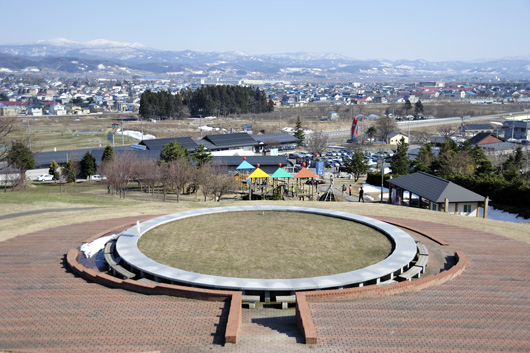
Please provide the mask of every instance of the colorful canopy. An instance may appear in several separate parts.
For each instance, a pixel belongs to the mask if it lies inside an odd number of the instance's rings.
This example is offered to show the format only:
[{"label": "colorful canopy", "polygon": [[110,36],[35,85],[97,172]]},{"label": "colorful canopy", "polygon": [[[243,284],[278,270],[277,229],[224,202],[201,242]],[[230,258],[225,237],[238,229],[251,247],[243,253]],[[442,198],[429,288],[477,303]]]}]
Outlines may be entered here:
[{"label": "colorful canopy", "polygon": [[317,178],[317,175],[316,175],[307,169],[308,168],[303,167],[294,177],[295,178]]},{"label": "colorful canopy", "polygon": [[262,170],[260,168],[256,168],[256,170],[255,170],[250,174],[248,178],[254,179],[255,178],[269,178],[270,176]]},{"label": "colorful canopy", "polygon": [[243,160],[243,162],[235,169],[239,170],[250,169],[254,169],[255,167],[245,160]]},{"label": "colorful canopy", "polygon": [[283,169],[282,168],[278,168],[271,176],[271,178],[292,178],[292,175]]}]

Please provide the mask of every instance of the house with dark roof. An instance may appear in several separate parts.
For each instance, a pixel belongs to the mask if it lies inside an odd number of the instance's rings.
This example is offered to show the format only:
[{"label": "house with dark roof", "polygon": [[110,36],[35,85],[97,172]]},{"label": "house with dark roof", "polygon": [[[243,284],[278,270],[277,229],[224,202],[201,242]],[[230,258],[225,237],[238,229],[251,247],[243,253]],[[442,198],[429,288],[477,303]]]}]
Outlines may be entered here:
[{"label": "house with dark roof", "polygon": [[463,126],[463,131],[465,135],[466,136],[470,136],[474,135],[478,133],[489,133],[493,132],[494,128],[491,124],[467,124]]},{"label": "house with dark roof", "polygon": [[197,149],[198,145],[195,141],[190,138],[192,137],[174,137],[172,138],[167,138],[153,139],[143,140],[138,144],[145,146],[149,150],[156,151],[160,152],[162,150],[163,146],[173,141],[175,141],[186,148],[189,153],[193,153]]},{"label": "house with dark roof", "polygon": [[220,151],[241,149],[251,151],[255,151],[260,144],[259,142],[255,140],[252,136],[246,133],[234,133],[232,134],[226,134],[208,135],[202,139],[195,142],[198,144],[202,144],[211,151]]},{"label": "house with dark roof", "polygon": [[276,148],[283,151],[288,150],[293,150],[297,148],[298,139],[294,136],[287,133],[275,133],[273,134],[269,134],[253,135],[252,137],[261,145],[265,145],[266,149]]},{"label": "house with dark roof", "polygon": [[411,174],[388,180],[389,186],[389,203],[396,205],[403,205],[405,202],[404,198],[405,192],[408,192],[408,206],[414,204],[412,195],[418,196],[418,207],[422,207],[426,206],[431,210],[468,216],[480,216],[480,208],[485,207],[484,217],[487,218],[488,198],[483,196],[447,180],[422,172],[418,172]]},{"label": "house with dark roof", "polygon": [[481,132],[472,137],[468,140],[472,145],[481,145],[485,144],[502,142],[503,141],[499,139],[490,133],[488,132]]}]

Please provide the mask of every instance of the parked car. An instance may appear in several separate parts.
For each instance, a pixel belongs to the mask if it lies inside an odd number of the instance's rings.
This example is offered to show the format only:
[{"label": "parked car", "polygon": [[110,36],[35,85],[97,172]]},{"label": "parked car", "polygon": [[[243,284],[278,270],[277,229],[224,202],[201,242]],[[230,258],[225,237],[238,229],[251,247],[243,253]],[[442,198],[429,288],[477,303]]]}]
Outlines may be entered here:
[{"label": "parked car", "polygon": [[47,174],[42,175],[38,176],[36,180],[39,181],[53,181],[53,175]]},{"label": "parked car", "polygon": [[99,175],[91,175],[90,178],[91,181],[100,181],[104,179],[106,179],[106,177]]}]

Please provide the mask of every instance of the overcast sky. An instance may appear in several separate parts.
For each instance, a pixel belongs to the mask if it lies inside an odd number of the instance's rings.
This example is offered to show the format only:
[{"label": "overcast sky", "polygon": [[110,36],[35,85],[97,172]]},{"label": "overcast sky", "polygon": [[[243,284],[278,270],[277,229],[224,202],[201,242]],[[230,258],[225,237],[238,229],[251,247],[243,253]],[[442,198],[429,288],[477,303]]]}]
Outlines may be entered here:
[{"label": "overcast sky", "polygon": [[2,14],[0,44],[23,43],[61,38],[82,42],[98,39],[105,39],[122,42],[138,42],[153,48],[166,50],[223,51],[243,51],[249,54],[270,54],[292,52],[334,53],[358,59],[423,59],[431,61],[460,60],[465,61],[509,57],[521,57],[530,58],[529,31],[530,0],[486,0],[400,1],[396,0],[362,1],[298,1],[280,0],[267,1],[241,0],[159,1],[113,0],[69,1],[0,0],[0,10]]}]

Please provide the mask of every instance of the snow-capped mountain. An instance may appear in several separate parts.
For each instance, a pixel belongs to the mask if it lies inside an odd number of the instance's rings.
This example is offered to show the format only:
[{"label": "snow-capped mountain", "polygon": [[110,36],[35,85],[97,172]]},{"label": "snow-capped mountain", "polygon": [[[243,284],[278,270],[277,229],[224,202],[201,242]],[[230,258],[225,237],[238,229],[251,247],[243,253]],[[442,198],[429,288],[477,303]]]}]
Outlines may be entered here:
[{"label": "snow-capped mountain", "polygon": [[530,58],[505,58],[497,60],[482,60],[471,62],[431,62],[423,60],[358,60],[331,53],[285,53],[266,55],[252,55],[239,51],[216,52],[176,51],[166,51],[150,48],[140,43],[125,43],[100,39],[84,42],[77,42],[62,38],[23,44],[0,45],[0,73],[38,72],[48,74],[119,75],[152,74],[160,77],[167,76],[222,76],[226,78],[278,78],[285,79],[373,80],[412,80],[483,79],[503,78],[512,79],[528,78],[530,71]]}]

